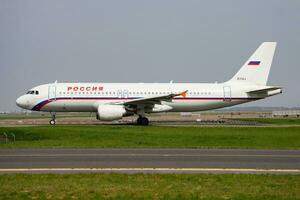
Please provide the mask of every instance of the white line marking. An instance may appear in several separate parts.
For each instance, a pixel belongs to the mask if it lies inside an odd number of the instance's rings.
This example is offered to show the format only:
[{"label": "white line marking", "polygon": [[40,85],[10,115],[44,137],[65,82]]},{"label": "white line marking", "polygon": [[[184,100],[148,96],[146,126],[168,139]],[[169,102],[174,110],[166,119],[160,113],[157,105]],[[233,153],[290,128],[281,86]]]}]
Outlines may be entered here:
[{"label": "white line marking", "polygon": [[100,154],[85,154],[80,153],[76,154],[72,153],[73,154],[26,154],[20,155],[6,154],[0,155],[2,157],[64,157],[68,156],[72,157],[81,156],[100,156],[129,156],[133,157],[142,156],[148,156],[167,157],[264,157],[293,158],[300,158],[300,155],[272,155],[264,154],[258,155],[252,154],[254,155],[246,154],[229,154],[225,155],[219,154],[215,155],[209,154]]},{"label": "white line marking", "polygon": [[300,173],[300,169],[266,169],[244,168],[5,168],[1,169],[0,168],[0,172],[31,172],[62,171],[138,171],[150,171],[164,171],[183,172],[252,172],[279,173]]}]

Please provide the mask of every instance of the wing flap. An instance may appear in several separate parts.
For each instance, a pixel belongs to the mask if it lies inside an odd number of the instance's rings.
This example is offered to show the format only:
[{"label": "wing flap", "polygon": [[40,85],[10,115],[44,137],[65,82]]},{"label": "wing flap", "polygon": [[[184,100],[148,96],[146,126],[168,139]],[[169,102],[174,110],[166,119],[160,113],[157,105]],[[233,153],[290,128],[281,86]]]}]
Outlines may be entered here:
[{"label": "wing flap", "polygon": [[179,93],[173,93],[166,95],[157,96],[142,98],[127,101],[119,102],[115,102],[114,104],[132,105],[150,105],[161,104],[162,101],[171,102],[173,98],[177,96],[181,96],[186,97],[187,93],[187,90]]}]

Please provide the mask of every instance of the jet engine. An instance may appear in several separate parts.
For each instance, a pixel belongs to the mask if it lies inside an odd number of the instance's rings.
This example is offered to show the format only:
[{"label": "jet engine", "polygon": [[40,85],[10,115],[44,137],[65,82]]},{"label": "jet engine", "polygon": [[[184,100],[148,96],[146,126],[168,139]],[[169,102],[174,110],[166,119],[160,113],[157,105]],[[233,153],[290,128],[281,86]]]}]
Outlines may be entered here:
[{"label": "jet engine", "polygon": [[126,115],[126,111],[124,107],[121,105],[99,105],[98,107],[97,118],[98,120],[107,121],[111,121],[115,120],[120,119],[124,116]]}]

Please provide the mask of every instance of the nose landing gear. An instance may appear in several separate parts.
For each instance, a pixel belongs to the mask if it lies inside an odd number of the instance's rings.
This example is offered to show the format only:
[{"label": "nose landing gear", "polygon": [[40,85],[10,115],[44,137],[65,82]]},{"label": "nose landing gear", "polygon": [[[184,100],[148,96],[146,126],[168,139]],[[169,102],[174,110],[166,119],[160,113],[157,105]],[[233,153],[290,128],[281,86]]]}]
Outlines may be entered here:
[{"label": "nose landing gear", "polygon": [[55,117],[56,119],[56,114],[54,113],[50,113],[52,117],[52,118],[49,122],[50,125],[55,125],[56,124],[56,120]]}]

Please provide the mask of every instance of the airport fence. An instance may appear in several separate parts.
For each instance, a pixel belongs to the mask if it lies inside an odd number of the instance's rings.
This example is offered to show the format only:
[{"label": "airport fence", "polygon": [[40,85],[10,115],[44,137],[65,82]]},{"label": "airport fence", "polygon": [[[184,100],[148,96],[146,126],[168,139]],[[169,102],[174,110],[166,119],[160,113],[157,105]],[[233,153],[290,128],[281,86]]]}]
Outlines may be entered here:
[{"label": "airport fence", "polygon": [[10,132],[3,132],[0,136],[0,143],[11,143],[16,141],[16,138],[14,133]]}]

